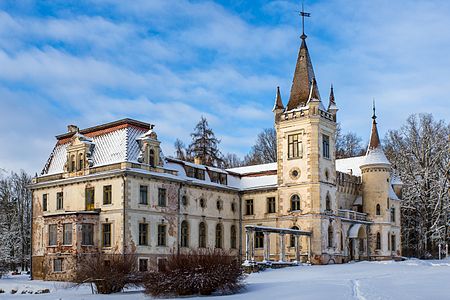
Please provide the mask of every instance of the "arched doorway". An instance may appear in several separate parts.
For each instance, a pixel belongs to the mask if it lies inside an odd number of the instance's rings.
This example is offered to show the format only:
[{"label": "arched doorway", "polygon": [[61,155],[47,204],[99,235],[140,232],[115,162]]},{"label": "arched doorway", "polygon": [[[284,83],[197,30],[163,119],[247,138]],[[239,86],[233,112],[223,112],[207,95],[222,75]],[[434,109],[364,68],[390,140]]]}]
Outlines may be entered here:
[{"label": "arched doorway", "polygon": [[367,246],[367,234],[365,226],[361,224],[353,224],[349,229],[348,235],[349,241],[349,256],[350,260],[358,260],[367,259],[368,255],[367,256],[368,251]]}]

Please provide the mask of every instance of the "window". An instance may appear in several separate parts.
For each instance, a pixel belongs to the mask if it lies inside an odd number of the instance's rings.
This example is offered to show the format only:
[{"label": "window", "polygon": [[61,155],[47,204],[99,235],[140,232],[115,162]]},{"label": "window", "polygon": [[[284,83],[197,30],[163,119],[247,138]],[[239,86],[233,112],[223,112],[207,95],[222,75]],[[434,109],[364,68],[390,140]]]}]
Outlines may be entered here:
[{"label": "window", "polygon": [[340,237],[340,250],[343,251],[344,247],[344,241],[342,229],[341,228]]},{"label": "window", "polygon": [[216,225],[215,240],[215,248],[222,248],[222,226],[220,223]]},{"label": "window", "polygon": [[150,166],[154,167],[155,165],[155,153],[153,149],[150,149],[149,154],[149,162]]},{"label": "window", "polygon": [[158,246],[166,246],[166,225],[161,224],[159,225],[158,226]]},{"label": "window", "polygon": [[81,230],[82,232],[82,245],[94,245],[94,235],[93,237],[94,232],[93,228],[93,224],[82,224]]},{"label": "window", "polygon": [[112,203],[112,186],[110,185],[108,185],[103,187],[103,204],[106,205],[107,205]]},{"label": "window", "polygon": [[148,271],[148,259],[139,259],[139,270],[140,272],[144,272]]},{"label": "window", "polygon": [[391,239],[391,235],[392,234],[388,233],[388,238],[387,236],[388,240],[387,238],[388,244],[387,242],[388,246],[388,250],[390,251],[391,249],[391,241],[390,243]]},{"label": "window", "polygon": [[148,245],[148,224],[144,223],[139,223],[139,245]]},{"label": "window", "polygon": [[158,206],[163,207],[167,206],[166,205],[166,189],[162,188],[159,188],[158,191]]},{"label": "window", "polygon": [[148,203],[148,187],[143,185],[140,185],[140,189],[139,204],[142,204],[147,205]]},{"label": "window", "polygon": [[376,235],[376,249],[379,250],[381,249],[381,237],[379,231]]},{"label": "window", "polygon": [[186,221],[182,221],[181,226],[181,247],[189,247],[189,229],[188,222]]},{"label": "window", "polygon": [[187,176],[193,178],[199,179],[201,180],[205,180],[205,170],[197,168],[193,168],[195,167],[185,165],[185,171]]},{"label": "window", "polygon": [[63,270],[63,259],[54,259],[53,262],[53,271],[56,272],[62,272]]},{"label": "window", "polygon": [[227,183],[227,174],[217,173],[219,172],[208,171],[210,178],[211,182],[217,183],[219,184],[226,185]]},{"label": "window", "polygon": [[201,222],[199,225],[199,247],[202,248],[206,248],[206,226],[204,222]]},{"label": "window", "polygon": [[217,200],[216,205],[217,209],[220,210],[222,209],[223,205],[223,204],[221,200]]},{"label": "window", "polygon": [[391,222],[395,223],[396,222],[395,213],[395,209],[393,206],[391,209]]},{"label": "window", "polygon": [[246,215],[253,215],[253,199],[249,199],[247,200],[246,201]]},{"label": "window", "polygon": [[72,245],[72,223],[68,223],[63,225],[63,245]]},{"label": "window", "polygon": [[183,196],[182,197],[181,201],[183,206],[187,206],[188,202],[187,196],[185,195]]},{"label": "window", "polygon": [[83,168],[84,162],[83,155],[81,152],[78,157],[79,157],[79,161],[78,170],[82,170]]},{"label": "window", "polygon": [[231,211],[234,212],[236,211],[236,204],[237,203],[233,202],[231,204]]},{"label": "window", "polygon": [[[296,245],[295,240],[295,236],[296,235],[292,234],[290,236],[290,247],[295,247]],[[290,229],[298,230],[300,229],[296,226],[294,226]]]},{"label": "window", "polygon": [[50,246],[54,246],[57,245],[57,226],[56,224],[52,224],[48,226],[48,229],[49,233],[48,232],[49,241],[48,245]]},{"label": "window", "polygon": [[70,167],[70,172],[72,172],[76,171],[76,164],[75,155],[72,154],[71,156]]},{"label": "window", "polygon": [[254,247],[257,248],[263,248],[264,246],[264,236],[263,232],[260,232],[256,231],[254,237],[255,241],[254,242]]},{"label": "window", "polygon": [[157,266],[158,272],[162,272],[166,271],[167,267],[167,259],[165,258],[157,258]]},{"label": "window", "polygon": [[102,246],[105,247],[111,247],[111,224],[109,223],[104,223],[106,224],[102,224]]},{"label": "window", "polygon": [[376,215],[381,215],[381,213],[380,204],[377,204],[376,207]]},{"label": "window", "polygon": [[230,247],[231,249],[235,249],[237,248],[236,245],[237,234],[236,231],[236,226],[234,225],[232,225],[230,231]]},{"label": "window", "polygon": [[48,194],[43,194],[43,198],[42,207],[43,211],[47,211],[48,201]]},{"label": "window", "polygon": [[392,251],[396,251],[396,237],[395,235],[391,235],[391,247]]},{"label": "window", "polygon": [[56,195],[57,199],[56,198],[57,202],[56,204],[57,210],[62,210],[64,205],[63,204],[63,192],[57,192],[57,197]]},{"label": "window", "polygon": [[327,194],[326,197],[326,211],[331,211],[331,202],[329,194]]},{"label": "window", "polygon": [[300,209],[300,197],[296,194],[295,194],[291,196],[291,211],[299,211]]},{"label": "window", "polygon": [[293,135],[289,135],[288,138],[288,158],[300,158],[302,155],[301,143],[299,134],[295,134]]},{"label": "window", "polygon": [[94,210],[94,205],[95,207],[94,200],[95,192],[94,188],[86,188],[85,193],[85,201],[86,209],[87,211],[91,211]]},{"label": "window", "polygon": [[202,198],[198,201],[200,202],[200,206],[201,208],[205,208],[206,206],[206,200]]},{"label": "window", "polygon": [[333,228],[331,224],[328,227],[328,247],[333,247]]},{"label": "window", "polygon": [[322,145],[323,157],[326,158],[330,158],[330,153],[329,148],[330,150],[329,140],[329,136],[325,135],[324,135],[322,137]]},{"label": "window", "polygon": [[270,213],[275,213],[276,207],[276,202],[275,197],[271,197],[267,198],[267,212]]}]

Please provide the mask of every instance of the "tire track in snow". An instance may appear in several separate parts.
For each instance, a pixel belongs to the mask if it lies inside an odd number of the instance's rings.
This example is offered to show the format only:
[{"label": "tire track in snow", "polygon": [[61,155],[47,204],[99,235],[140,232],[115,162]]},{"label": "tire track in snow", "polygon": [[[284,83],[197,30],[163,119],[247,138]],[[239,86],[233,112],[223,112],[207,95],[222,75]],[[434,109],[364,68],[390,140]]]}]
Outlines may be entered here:
[{"label": "tire track in snow", "polygon": [[367,300],[362,294],[360,290],[360,287],[359,280],[357,279],[353,280],[351,280],[352,286],[352,293],[355,298],[355,299],[362,300]]}]

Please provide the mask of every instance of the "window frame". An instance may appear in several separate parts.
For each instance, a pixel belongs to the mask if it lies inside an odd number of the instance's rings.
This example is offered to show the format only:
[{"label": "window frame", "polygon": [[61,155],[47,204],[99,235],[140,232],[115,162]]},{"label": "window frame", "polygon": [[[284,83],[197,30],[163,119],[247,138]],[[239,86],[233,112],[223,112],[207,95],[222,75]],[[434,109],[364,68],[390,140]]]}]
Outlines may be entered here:
[{"label": "window frame", "polygon": [[103,186],[103,205],[111,205],[112,203],[112,185],[107,185]]},{"label": "window frame", "polygon": [[167,192],[166,188],[158,188],[158,206],[161,207],[167,207]]},{"label": "window frame", "polygon": [[43,193],[42,200],[42,210],[45,211],[43,212],[48,211],[48,195],[50,194],[46,193],[44,195]]},{"label": "window frame", "polygon": [[276,197],[268,197],[266,198],[267,204],[267,213],[271,214],[272,213],[276,213]]},{"label": "window frame", "polygon": [[189,246],[189,223],[185,220],[184,219],[181,223],[180,228],[180,247],[188,248]]},{"label": "window frame", "polygon": [[[73,243],[73,223],[64,223],[63,226],[63,245],[66,246],[71,246]],[[67,228],[70,224],[70,230],[68,233]]]},{"label": "window frame", "polygon": [[292,194],[290,198],[291,210],[289,211],[293,212],[297,211],[301,211],[301,199],[299,195],[297,194]]},{"label": "window frame", "polygon": [[148,246],[148,226],[149,228],[148,223],[139,223],[138,228],[138,237],[139,235],[138,241],[138,245],[141,246]]},{"label": "window frame", "polygon": [[206,248],[207,244],[207,230],[206,223],[204,222],[200,222],[199,225],[199,236],[198,247],[201,248]]},{"label": "window frame", "polygon": [[235,225],[231,225],[230,230],[230,248],[233,249],[237,249],[237,232],[236,227]]},{"label": "window frame", "polygon": [[254,248],[256,249],[260,249],[264,248],[264,233],[261,231],[255,231],[254,236]]},{"label": "window frame", "polygon": [[159,247],[163,247],[167,246],[167,232],[166,227],[168,227],[164,224],[158,224],[157,231],[157,246]]},{"label": "window frame", "polygon": [[63,192],[57,192],[56,195],[56,210],[63,210],[64,208],[64,196]]},{"label": "window frame", "polygon": [[147,205],[149,204],[148,197],[148,186],[146,185],[139,185],[139,204],[142,205]]},{"label": "window frame", "polygon": [[[112,247],[112,223],[102,223],[102,248],[108,248]],[[107,239],[109,243],[105,243]],[[105,230],[107,228],[110,230]]]},{"label": "window frame", "polygon": [[323,134],[322,135],[322,154],[324,158],[329,159],[330,159],[330,136]]},{"label": "window frame", "polygon": [[[91,211],[95,210],[95,188],[93,187],[86,187],[85,190],[85,210],[87,211]],[[92,198],[92,199],[89,198],[93,197]]]},{"label": "window frame", "polygon": [[[54,259],[53,260],[53,272],[56,273],[62,273],[63,271],[63,258],[56,258]],[[59,266],[58,270],[57,267],[57,266]],[[58,262],[58,264],[55,263]]]},{"label": "window frame", "polygon": [[[138,263],[138,268],[139,272],[147,272],[148,270],[148,260],[149,262],[148,258],[139,258]],[[145,264],[145,268],[143,268],[144,266]],[[145,262],[145,263],[142,262],[146,261]]]},{"label": "window frame", "polygon": [[57,228],[57,224],[49,224],[48,227],[48,246],[52,247],[53,246],[57,246],[58,240]]},{"label": "window frame", "polygon": [[246,214],[245,215],[249,216],[254,215],[254,200],[252,199],[246,199],[245,201],[245,205],[246,211],[245,209]]},{"label": "window frame", "polygon": [[215,248],[218,249],[222,249],[223,247],[223,226],[221,223],[217,223],[216,225],[215,232]]},{"label": "window frame", "polygon": [[[82,231],[81,244],[83,246],[94,246],[94,224],[90,223],[84,223],[82,224],[81,225],[81,233]],[[89,228],[89,230],[86,229]]]},{"label": "window frame", "polygon": [[302,149],[301,151],[302,143],[299,132],[295,134],[292,134],[288,135],[288,159],[291,159],[302,158]]}]

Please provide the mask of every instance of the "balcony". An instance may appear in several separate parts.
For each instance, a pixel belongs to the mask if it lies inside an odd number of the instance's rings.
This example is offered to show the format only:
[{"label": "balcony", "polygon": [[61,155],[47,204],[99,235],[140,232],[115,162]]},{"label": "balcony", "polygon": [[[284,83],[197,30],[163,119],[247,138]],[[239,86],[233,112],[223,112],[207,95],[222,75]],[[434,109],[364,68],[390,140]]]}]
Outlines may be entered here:
[{"label": "balcony", "polygon": [[367,214],[358,212],[351,210],[339,209],[338,211],[338,215],[339,217],[351,220],[367,222]]}]

